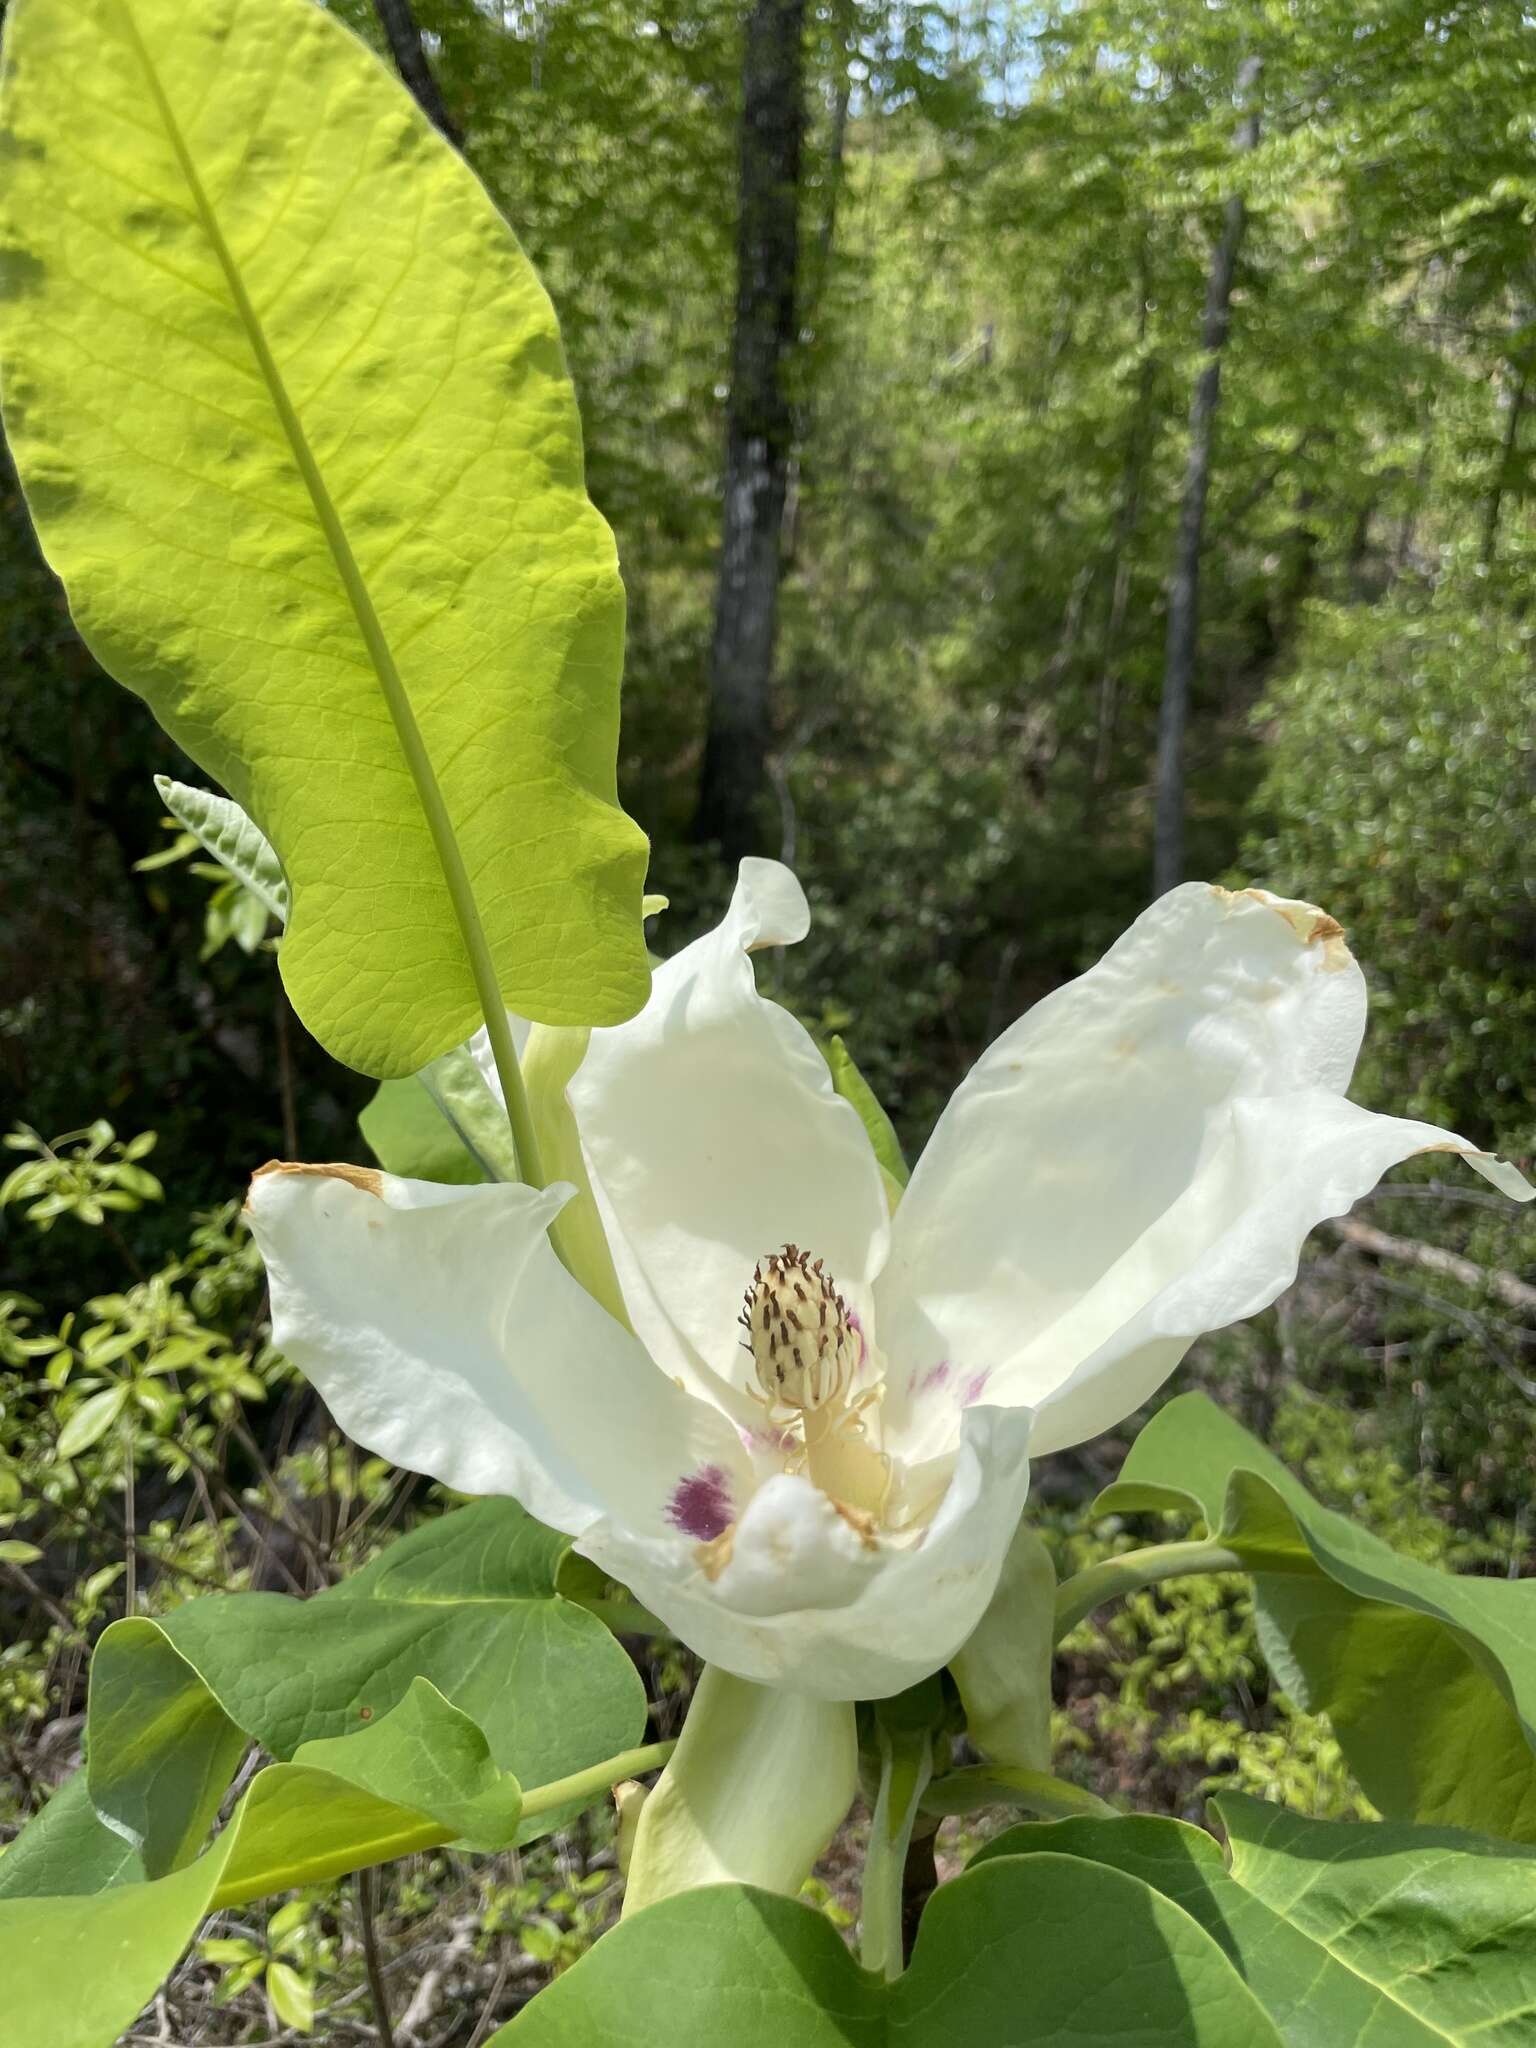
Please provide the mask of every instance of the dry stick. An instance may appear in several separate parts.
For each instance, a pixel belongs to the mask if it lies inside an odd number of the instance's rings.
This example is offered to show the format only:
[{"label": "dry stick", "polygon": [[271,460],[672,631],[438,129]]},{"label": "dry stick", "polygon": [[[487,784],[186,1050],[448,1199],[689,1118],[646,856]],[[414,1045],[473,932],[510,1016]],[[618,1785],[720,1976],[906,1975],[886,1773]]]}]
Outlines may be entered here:
[{"label": "dry stick", "polygon": [[382,1971],[375,1924],[376,1873],[372,1868],[357,1872],[355,1883],[365,1967],[371,2000],[382,2048],[394,2048],[395,2039],[391,2023],[388,1993]]},{"label": "dry stick", "polygon": [[1327,1227],[1346,1244],[1379,1258],[1409,1264],[1451,1279],[1471,1289],[1488,1292],[1507,1305],[1525,1312],[1536,1311],[1536,1287],[1507,1271],[1485,1267],[1442,1248],[1392,1235],[1351,1216],[1332,1220]]}]

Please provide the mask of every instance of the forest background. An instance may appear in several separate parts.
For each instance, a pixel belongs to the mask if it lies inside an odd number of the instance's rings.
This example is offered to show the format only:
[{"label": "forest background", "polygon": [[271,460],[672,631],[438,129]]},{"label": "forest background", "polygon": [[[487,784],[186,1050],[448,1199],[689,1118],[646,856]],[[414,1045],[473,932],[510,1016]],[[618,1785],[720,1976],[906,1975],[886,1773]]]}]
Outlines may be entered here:
[{"label": "forest background", "polygon": [[[814,1031],[843,1036],[913,1151],[974,1055],[1024,1007],[1077,971],[1181,872],[1314,898],[1343,922],[1373,986],[1361,1100],[1448,1123],[1526,1163],[1536,1142],[1536,759],[1530,594],[1536,559],[1536,17],[1516,0],[1091,0],[950,7],[817,0],[334,0],[335,10],[393,62],[511,219],[556,302],[583,410],[591,492],[616,531],[630,603],[621,794],[651,838],[664,952],[717,915],[741,852],[791,860],[813,900],[813,935],[768,971]],[[260,1279],[231,1204],[265,1157],[370,1158],[356,1120],[373,1090],[306,1040],[280,994],[264,913],[167,831],[152,776],[197,774],[77,642],[8,473],[0,484],[0,1123],[25,1127],[0,1237],[0,1825],[30,1812],[72,1760],[86,1645],[112,1615],[219,1585],[319,1586],[435,1498],[346,1448],[264,1340]],[[1420,1166],[1315,1240],[1296,1287],[1252,1328],[1206,1342],[1189,1369],[1333,1498],[1420,1552],[1466,1570],[1536,1573],[1536,1244],[1499,1203]],[[1192,1581],[1078,1633],[1060,1667],[1059,1767],[1132,1804],[1181,1803],[1234,1781],[1323,1813],[1365,1811],[1322,1725],[1265,1686],[1240,1591]],[[584,1835],[541,1874],[468,1874],[444,1856],[378,1906],[402,2039],[466,2040],[591,1938],[612,1847]],[[172,1996],[227,1998],[218,2041],[322,2011],[336,2040],[363,2010],[365,1889],[252,1938],[256,1961],[193,1960]],[[1055,1542],[1079,1560],[1123,1540],[1083,1512],[1124,1443],[1050,1462],[1037,1487]],[[433,1916],[465,1938],[423,2006],[419,1960]],[[688,1682],[683,1658],[649,1663],[663,1720]]]}]

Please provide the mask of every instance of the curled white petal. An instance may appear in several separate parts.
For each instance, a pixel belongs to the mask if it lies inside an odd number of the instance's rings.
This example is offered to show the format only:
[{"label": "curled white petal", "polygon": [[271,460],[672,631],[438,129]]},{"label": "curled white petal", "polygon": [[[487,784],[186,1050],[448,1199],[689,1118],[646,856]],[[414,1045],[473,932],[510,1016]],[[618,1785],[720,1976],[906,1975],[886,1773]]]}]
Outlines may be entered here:
[{"label": "curled white petal", "polygon": [[717,1413],[683,1393],[563,1269],[545,1235],[570,1190],[535,1191],[521,1185],[441,1186],[355,1169],[266,1169],[253,1181],[247,1210],[271,1281],[274,1341],[318,1389],[342,1428],[365,1448],[468,1493],[511,1494],[540,1519],[574,1536],[609,1515],[660,1534],[677,1510],[678,1490],[711,1473],[721,1496],[748,1479],[737,1433]]},{"label": "curled white petal", "polygon": [[824,1058],[789,1011],[757,994],[751,952],[803,938],[810,919],[805,898],[791,871],[769,860],[746,860],[724,922],[655,970],[651,999],[637,1018],[594,1033],[569,1092],[634,1326],[666,1368],[692,1380],[698,1370],[741,1380],[734,1320],[757,1259],[792,1241],[822,1257],[851,1301],[867,1307],[867,1286],[885,1257],[888,1218],[879,1169],[857,1112],[835,1092]]},{"label": "curled white petal", "polygon": [[[1289,1277],[1306,1230],[1363,1194],[1383,1168],[1428,1143],[1471,1149],[1424,1126],[1395,1126],[1397,1139],[1343,1101],[1365,1021],[1365,984],[1335,922],[1310,904],[1190,883],[1156,902],[1089,972],[1046,998],[996,1041],[957,1090],[920,1162],[895,1220],[890,1259],[876,1289],[881,1344],[901,1365],[884,1408],[889,1440],[915,1454],[944,1445],[966,1400],[1021,1401],[1039,1410],[1036,1451],[1079,1440],[1129,1414],[1173,1367],[1194,1334],[1259,1308],[1279,1290],[1206,1287],[1211,1319],[1171,1341],[1090,1362],[1152,1294],[1208,1259],[1216,1226],[1242,1216],[1272,1248],[1269,1271]],[[1296,1156],[1270,1155],[1254,1138],[1257,1111],[1274,1105],[1273,1129],[1296,1121]],[[1314,1104],[1348,1110],[1310,1147]]]}]

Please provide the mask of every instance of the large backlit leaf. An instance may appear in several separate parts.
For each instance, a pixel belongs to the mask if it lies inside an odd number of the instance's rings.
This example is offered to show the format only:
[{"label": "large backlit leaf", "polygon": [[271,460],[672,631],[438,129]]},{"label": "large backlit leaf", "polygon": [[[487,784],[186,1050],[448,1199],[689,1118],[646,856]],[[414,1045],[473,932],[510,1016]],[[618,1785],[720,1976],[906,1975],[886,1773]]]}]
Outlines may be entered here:
[{"label": "large backlit leaf", "polygon": [[495,2036],[492,2048],[719,2048],[956,2048],[1270,2048],[1282,2040],[1215,1941],[1180,1908],[1137,1879],[1068,1856],[1008,1858],[968,1873],[937,1891],[924,1914],[909,1970],[890,1985],[861,1970],[826,1917],[784,1897],[731,1884],[680,1894],[624,1921]]},{"label": "large backlit leaf", "polygon": [[1137,1877],[1188,1911],[1223,1947],[1278,2028],[1287,2048],[1475,2048],[1508,2048],[1536,2036],[1536,1852],[1453,1830],[1308,1820],[1258,1800],[1232,1794],[1214,1803],[1229,1840],[1230,1868],[1215,1840],[1202,1829],[1151,1816],[1016,1826],[986,1845],[977,1861],[1046,1854],[1078,1856]]},{"label": "large backlit leaf", "polygon": [[1536,1841],[1536,1581],[1460,1577],[1401,1555],[1339,1514],[1319,1506],[1275,1458],[1206,1397],[1189,1393],[1168,1404],[1140,1434],[1116,1483],[1098,1498],[1098,1511],[1192,1511],[1253,1570],[1262,1648],[1282,1684],[1302,1705],[1327,1712],[1356,1776],[1375,1805],[1392,1818],[1471,1828],[1511,1840]]},{"label": "large backlit leaf", "polygon": [[[630,1659],[598,1619],[554,1591],[565,1543],[508,1500],[479,1502],[423,1525],[342,1584],[305,1602],[277,1594],[233,1594],[192,1601],[158,1621],[135,1617],[106,1630],[93,1658],[88,1732],[91,1792],[100,1811],[131,1840],[147,1839],[151,1872],[165,1869],[196,1846],[206,1822],[207,1772],[184,1737],[193,1729],[221,1760],[218,1729],[223,1721],[282,1759],[319,1738],[344,1737],[391,1712],[416,1678],[424,1678],[482,1729],[496,1763],[530,1785],[566,1776],[637,1744],[645,1726],[645,1694]],[[534,1833],[560,1823],[553,1813],[527,1823]],[[158,1739],[182,1729],[179,1744]]]},{"label": "large backlit leaf", "polygon": [[118,1884],[89,1897],[29,1897],[0,1900],[0,1966],[6,2040],[24,2048],[108,2048],[160,1984],[208,1912],[458,1839],[495,1847],[512,1841],[522,1800],[517,1780],[495,1768],[481,1732],[423,1681],[417,1681],[386,1720],[346,1738],[307,1744],[291,1764],[275,1765],[254,1779],[227,1827],[198,1859],[154,1882]]},{"label": "large backlit leaf", "polygon": [[481,1010],[442,864],[462,864],[502,995],[519,1013],[557,1023],[614,1023],[639,1008],[649,987],[639,908],[645,842],[616,805],[615,766],[624,606],[612,538],[584,492],[579,423],[551,306],[516,242],[469,171],[361,43],[309,0],[13,0],[6,26],[0,209],[0,367],[7,431],[40,536],[90,648],[251,815],[276,848],[293,895],[280,966],[300,1017],[336,1055],[376,1075],[405,1075],[471,1034]]}]

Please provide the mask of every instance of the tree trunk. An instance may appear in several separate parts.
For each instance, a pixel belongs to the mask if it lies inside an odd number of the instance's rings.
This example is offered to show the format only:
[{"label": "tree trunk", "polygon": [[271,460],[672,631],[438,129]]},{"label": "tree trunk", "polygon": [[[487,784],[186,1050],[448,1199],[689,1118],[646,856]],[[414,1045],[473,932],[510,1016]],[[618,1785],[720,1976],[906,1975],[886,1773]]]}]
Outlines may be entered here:
[{"label": "tree trunk", "polygon": [[1158,365],[1146,348],[1152,286],[1144,234],[1137,267],[1138,295],[1136,334],[1141,357],[1128,427],[1110,553],[1110,602],[1103,637],[1097,693],[1097,715],[1092,780],[1097,788],[1108,780],[1112,759],[1118,700],[1120,650],[1129,601],[1133,568],[1133,546],[1140,517],[1143,479],[1156,432],[1155,394]]},{"label": "tree trunk", "polygon": [[787,391],[786,360],[796,336],[797,221],[804,112],[803,45],[805,0],[755,0],[745,28],[737,288],[725,457],[722,544],[709,672],[711,700],[693,837],[716,845],[728,865],[757,849],[771,727],[771,686],[777,620],[784,504],[793,438],[793,419]]},{"label": "tree trunk", "polygon": [[1505,426],[1499,458],[1487,501],[1479,557],[1481,566],[1485,569],[1492,567],[1495,558],[1504,497],[1515,474],[1519,434],[1527,399],[1529,375],[1529,363],[1522,360],[1507,404]]},{"label": "tree trunk", "polygon": [[[1236,266],[1247,223],[1245,200],[1236,192],[1228,201],[1208,280],[1201,339],[1203,362],[1195,383],[1190,414],[1190,442],[1182,492],[1174,564],[1169,583],[1165,670],[1159,720],[1154,836],[1153,893],[1158,897],[1182,879],[1184,851],[1184,764],[1185,736],[1198,641],[1199,573],[1223,355],[1230,327],[1230,304]],[[1239,127],[1234,145],[1239,155],[1256,147],[1261,121],[1255,98],[1263,60],[1251,56],[1240,67],[1236,84],[1240,101],[1253,101]]]},{"label": "tree trunk", "polygon": [[455,148],[463,148],[463,135],[448,113],[426,55],[420,31],[409,0],[375,0],[375,8],[400,77],[430,121]]}]

